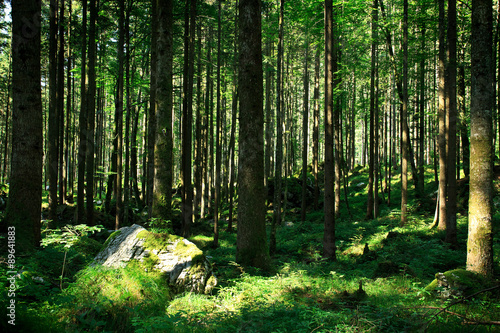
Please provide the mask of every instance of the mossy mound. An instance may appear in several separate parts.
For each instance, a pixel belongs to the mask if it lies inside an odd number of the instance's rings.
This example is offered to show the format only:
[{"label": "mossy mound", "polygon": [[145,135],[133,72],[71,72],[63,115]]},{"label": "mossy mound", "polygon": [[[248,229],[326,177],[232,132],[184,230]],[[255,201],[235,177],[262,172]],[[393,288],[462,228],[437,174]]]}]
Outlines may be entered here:
[{"label": "mossy mound", "polygon": [[431,297],[436,297],[442,299],[460,298],[468,296],[488,287],[488,282],[483,278],[473,272],[462,269],[455,269],[441,273],[436,273],[435,278],[425,289]]},{"label": "mossy mound", "polygon": [[187,291],[199,293],[209,293],[216,284],[216,280],[212,273],[212,266],[203,253],[195,244],[179,236],[163,233],[156,233],[150,232],[138,225],[134,225],[130,227],[125,227],[111,234],[104,247],[95,258],[94,265],[100,265],[112,267],[125,267],[131,262],[136,262],[146,271],[152,271],[164,274],[169,283],[171,289],[175,294]]}]

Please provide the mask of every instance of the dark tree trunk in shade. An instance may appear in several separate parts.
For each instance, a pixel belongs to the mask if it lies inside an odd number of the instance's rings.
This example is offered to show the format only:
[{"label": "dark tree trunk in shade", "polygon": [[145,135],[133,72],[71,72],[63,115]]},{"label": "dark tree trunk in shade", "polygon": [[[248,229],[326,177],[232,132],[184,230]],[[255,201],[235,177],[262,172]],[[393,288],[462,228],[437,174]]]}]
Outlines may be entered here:
[{"label": "dark tree trunk in shade", "polygon": [[336,260],[335,232],[334,195],[334,171],[333,140],[333,45],[333,9],[332,0],[325,0],[325,122],[324,126],[325,134],[325,161],[324,168],[325,172],[324,207],[324,227],[323,250],[323,257]]},{"label": "dark tree trunk in shade", "polygon": [[261,37],[261,0],[241,0],[239,4],[239,43],[240,47],[239,60],[239,72],[240,120],[239,143],[239,170],[238,174],[239,186],[238,220],[236,261],[242,264],[267,269],[271,266],[268,252],[265,222],[264,156],[263,120],[263,83]]},{"label": "dark tree trunk in shade", "polygon": [[172,116],[172,67],[173,59],[172,55],[173,47],[173,37],[172,33],[173,19],[173,0],[158,1],[158,27],[156,81],[156,99],[157,103],[156,118],[156,135],[154,153],[155,176],[154,181],[153,204],[153,216],[166,220],[171,218],[171,203],[173,175],[173,139]]},{"label": "dark tree trunk in shade", "polygon": [[12,148],[10,186],[6,215],[6,220],[9,227],[8,232],[15,228],[16,246],[16,254],[23,254],[31,249],[40,245],[41,235],[42,164],[43,152],[43,120],[42,116],[40,55],[41,51],[40,37],[41,2],[13,0],[12,4]]}]

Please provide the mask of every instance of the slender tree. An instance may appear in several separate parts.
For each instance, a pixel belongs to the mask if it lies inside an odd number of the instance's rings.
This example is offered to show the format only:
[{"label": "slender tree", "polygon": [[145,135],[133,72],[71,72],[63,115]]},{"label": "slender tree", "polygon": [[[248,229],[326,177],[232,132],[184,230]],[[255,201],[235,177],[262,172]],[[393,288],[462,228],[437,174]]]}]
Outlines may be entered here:
[{"label": "slender tree", "polygon": [[439,35],[438,64],[438,116],[439,136],[438,140],[439,150],[439,198],[438,203],[439,207],[438,214],[438,229],[442,230],[446,230],[446,218],[447,214],[446,210],[447,186],[447,163],[446,138],[447,134],[446,117],[446,109],[445,66],[446,62],[445,27],[445,0],[439,0],[439,19],[438,17]]},{"label": "slender tree", "polygon": [[148,156],[147,161],[147,180],[146,203],[148,207],[148,218],[151,219],[153,210],[153,199],[155,176],[155,156],[154,149],[155,151],[156,129],[156,93],[157,87],[156,83],[157,79],[157,50],[158,28],[158,0],[151,0],[151,27],[152,31],[151,36],[151,52],[150,89],[149,100],[147,132],[147,152]]},{"label": "slender tree", "polygon": [[49,114],[48,137],[48,165],[47,165],[49,180],[49,194],[48,198],[49,204],[49,218],[55,226],[57,223],[57,208],[58,202],[57,198],[58,168],[58,151],[59,129],[59,120],[57,105],[57,18],[58,0],[50,0],[50,6],[49,33]]},{"label": "slender tree", "polygon": [[493,72],[494,65],[492,61],[492,0],[472,0],[472,7],[471,90],[471,137],[469,210],[469,222],[467,248],[467,269],[488,277],[493,277],[493,186],[492,182],[493,174],[493,157],[492,152],[493,132],[492,128]]},{"label": "slender tree", "polygon": [[190,234],[190,229],[192,222],[193,214],[192,203],[193,205],[192,176],[192,161],[191,157],[192,149],[192,125],[193,103],[194,54],[195,21],[196,17],[196,0],[186,0],[184,56],[184,69],[183,92],[184,90],[182,121],[182,153],[181,168],[182,190],[182,216],[183,220],[182,227],[182,235],[187,238]]},{"label": "slender tree", "polygon": [[261,32],[261,0],[239,0],[239,76],[238,83],[240,94],[239,167],[238,177],[239,181],[238,220],[236,261],[242,264],[267,269],[271,265],[267,247],[265,223],[265,195],[264,180],[263,95],[263,78]]},{"label": "slender tree", "polygon": [[456,135],[457,131],[457,86],[456,82],[457,74],[457,51],[456,47],[457,39],[457,23],[456,0],[448,0],[448,17],[447,40],[448,61],[447,66],[447,94],[446,98],[447,102],[447,134],[448,138],[447,143],[447,173],[447,187],[446,237],[445,241],[456,246],[457,240],[457,223],[456,219],[457,203],[457,187],[456,180],[457,176],[455,167],[457,160],[456,148],[457,139]]},{"label": "slender tree", "polygon": [[[117,52],[118,68],[116,89],[115,112],[116,136],[117,143],[116,146],[116,171],[115,190],[116,202],[115,225],[116,230],[119,228],[123,220],[123,139],[123,115],[124,81],[123,77],[124,71],[124,47],[125,29],[124,25],[125,15],[125,0],[118,0],[119,7],[118,30],[119,34],[117,48]],[[90,58],[90,51],[89,53],[89,60]],[[87,101],[88,104],[91,101]]]},{"label": "slender tree", "polygon": [[314,179],[314,207],[317,211],[319,204],[319,197],[320,193],[319,188],[318,170],[319,150],[319,104],[320,106],[319,98],[320,70],[320,48],[316,46],[315,59],[314,89],[313,94],[314,105],[313,118],[313,135],[312,140],[313,148],[312,146],[313,153],[312,168]]},{"label": "slender tree", "polygon": [[282,109],[283,105],[283,53],[284,44],[283,27],[284,5],[284,0],[280,0],[279,17],[279,29],[277,57],[277,68],[276,75],[277,79],[276,84],[276,134],[275,163],[274,182],[273,217],[271,229],[270,242],[270,254],[274,253],[276,249],[276,227],[282,223],[282,214],[281,216],[282,204],[281,200],[282,192],[282,181],[283,159],[283,113]]},{"label": "slender tree", "polygon": [[94,193],[94,158],[95,144],[94,140],[95,128],[95,106],[96,84],[96,29],[97,11],[96,0],[90,0],[89,13],[90,11],[89,34],[88,57],[88,85],[86,106],[87,106],[87,143],[86,178],[87,185],[86,192],[86,209],[87,225],[94,225],[93,209]]},{"label": "slender tree", "polygon": [[87,90],[86,79],[87,73],[86,69],[87,47],[86,43],[87,33],[87,1],[82,1],[82,31],[80,36],[82,41],[81,58],[81,64],[80,104],[79,127],[79,140],[77,168],[77,202],[76,219],[80,225],[85,222],[85,209],[84,205],[85,199],[85,166],[87,143],[87,114],[86,99],[87,95],[86,88]]},{"label": "slender tree", "polygon": [[222,156],[221,130],[222,130],[221,117],[221,60],[222,56],[221,51],[222,21],[221,23],[222,7],[221,0],[218,1],[217,30],[217,77],[216,88],[217,92],[216,103],[216,147],[215,180],[214,213],[214,242],[213,244],[214,248],[218,247],[219,229],[219,218],[220,198],[221,190],[220,186],[221,176],[221,160]]},{"label": "slender tree", "polygon": [[402,129],[401,130],[401,156],[402,160],[401,165],[402,170],[401,173],[401,225],[405,225],[407,221],[408,184],[408,174],[407,172],[409,156],[409,129],[407,123],[408,101],[408,1],[404,0],[403,3],[404,8],[403,31],[403,98],[401,120]]},{"label": "slender tree", "polygon": [[324,167],[325,171],[324,180],[325,185],[324,194],[324,219],[323,257],[335,260],[336,256],[335,236],[334,191],[333,185],[334,181],[333,134],[333,41],[333,7],[332,0],[325,0],[325,122],[324,126],[325,134],[325,159]]},{"label": "slender tree", "polygon": [[303,122],[302,126],[303,132],[303,141],[302,164],[302,192],[301,215],[301,220],[306,221],[307,178],[308,144],[309,110],[309,74],[308,70],[309,62],[309,41],[306,36],[305,47],[305,59],[303,79],[304,84],[303,111]]},{"label": "slender tree", "polygon": [[369,173],[368,196],[366,219],[372,219],[374,216],[374,192],[373,194],[375,171],[374,167],[375,165],[375,149],[379,149],[375,145],[375,135],[379,135],[375,131],[375,115],[377,106],[376,101],[375,83],[376,77],[377,56],[378,22],[378,1],[374,0],[372,8],[372,34],[371,57],[370,93],[370,127],[369,134],[370,138],[369,157]]}]

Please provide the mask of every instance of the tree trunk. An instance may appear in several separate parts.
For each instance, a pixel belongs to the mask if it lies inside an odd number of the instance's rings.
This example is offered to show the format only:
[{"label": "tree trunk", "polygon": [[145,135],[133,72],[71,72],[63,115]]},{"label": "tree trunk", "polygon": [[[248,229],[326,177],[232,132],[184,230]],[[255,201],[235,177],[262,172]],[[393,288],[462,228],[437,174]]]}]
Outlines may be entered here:
[{"label": "tree trunk", "polygon": [[314,179],[314,208],[315,210],[319,209],[319,197],[320,193],[319,188],[318,172],[319,156],[319,103],[320,105],[319,98],[320,70],[320,48],[316,46],[315,63],[315,68],[314,89],[313,96],[314,102],[313,125],[313,155],[312,168]]},{"label": "tree trunk", "polygon": [[79,127],[79,141],[77,167],[78,178],[77,183],[77,201],[76,220],[78,224],[83,224],[86,222],[84,218],[85,216],[85,209],[84,205],[85,199],[85,166],[87,143],[87,116],[86,97],[87,93],[86,88],[86,60],[87,54],[86,50],[87,26],[87,1],[82,1],[82,32],[80,38],[82,43],[81,64],[80,104]]},{"label": "tree trunk", "polygon": [[402,226],[407,223],[407,212],[408,190],[408,175],[407,171],[408,165],[408,156],[409,132],[407,124],[408,94],[408,0],[404,0],[403,4],[404,8],[403,31],[403,99],[401,119],[401,127],[402,125],[401,134],[402,139],[401,142],[401,155],[402,159],[401,166],[402,167],[401,174],[401,220],[400,225]]},{"label": "tree trunk", "polygon": [[367,211],[365,218],[368,219],[373,219],[374,215],[374,192],[373,194],[375,172],[374,168],[375,164],[375,141],[375,135],[379,135],[375,131],[375,115],[377,106],[376,101],[375,83],[376,79],[377,51],[378,27],[378,1],[374,0],[372,11],[372,34],[371,57],[370,93],[370,126],[369,137],[370,135],[369,144],[369,170],[368,193]]},{"label": "tree trunk", "polygon": [[456,143],[457,103],[456,99],[457,91],[456,83],[457,53],[456,47],[457,33],[457,25],[456,0],[448,0],[448,42],[447,40],[448,53],[447,98],[448,122],[447,126],[448,130],[448,137],[447,166],[447,179],[448,183],[447,194],[446,232],[445,241],[453,245],[457,244],[457,223],[456,218],[457,204],[456,200],[457,196],[456,171],[455,165],[457,164],[456,151]]},{"label": "tree trunk", "polygon": [[95,144],[94,139],[95,117],[95,106],[96,84],[96,72],[95,68],[96,64],[96,23],[98,10],[96,7],[96,0],[90,0],[90,15],[89,34],[88,57],[88,91],[86,104],[87,108],[87,125],[87,143],[86,178],[87,185],[86,192],[86,205],[87,225],[94,225],[93,211],[94,183],[94,150]]},{"label": "tree trunk", "polygon": [[116,208],[115,219],[115,229],[118,230],[123,222],[123,163],[123,112],[124,84],[123,80],[124,68],[124,39],[125,29],[124,25],[125,7],[125,0],[119,0],[119,18],[118,23],[119,37],[117,47],[118,70],[116,98],[115,105],[115,121],[116,125],[117,151],[116,159],[117,163],[115,185]]},{"label": "tree trunk", "polygon": [[217,32],[217,76],[216,80],[217,82],[216,121],[216,159],[215,182],[214,214],[214,238],[213,247],[216,248],[220,245],[218,244],[219,232],[219,216],[221,184],[220,185],[221,177],[221,155],[222,144],[220,135],[222,130],[221,115],[221,74],[220,70],[221,64],[221,41],[222,25],[221,21],[222,9],[221,0],[218,1]]},{"label": "tree trunk", "polygon": [[335,233],[334,194],[333,188],[334,180],[333,131],[333,47],[333,9],[332,0],[325,0],[325,122],[324,126],[325,134],[325,157],[324,168],[325,172],[324,206],[324,219],[323,257],[334,260],[336,259]]},{"label": "tree trunk", "polygon": [[446,230],[446,224],[447,208],[446,204],[447,192],[447,176],[448,174],[446,170],[447,166],[446,136],[447,130],[446,121],[446,107],[445,103],[446,99],[445,76],[446,51],[445,44],[445,17],[444,0],[439,0],[439,28],[438,75],[438,103],[439,101],[438,110],[439,134],[438,144],[439,146],[439,196],[438,229],[442,230]]},{"label": "tree trunk", "polygon": [[129,215],[130,187],[130,129],[132,101],[130,85],[130,60],[131,56],[130,43],[130,28],[129,30],[130,21],[131,3],[127,1],[127,5],[124,29],[126,54],[125,61],[125,80],[126,102],[125,132],[124,137],[125,143],[124,145],[125,151],[123,193],[124,193],[123,210],[123,221],[124,225],[128,225]]},{"label": "tree trunk", "polygon": [[492,0],[472,0],[472,11],[471,86],[471,157],[469,204],[469,221],[467,249],[467,269],[487,277],[493,277],[493,204],[492,200],[493,194],[493,185],[492,181],[493,175],[492,136],[493,83],[492,40]]},{"label": "tree trunk", "polygon": [[59,38],[59,46],[57,66],[57,113],[59,118],[58,121],[59,128],[58,130],[59,134],[58,141],[58,169],[59,189],[58,204],[65,204],[65,191],[64,154],[64,88],[64,23],[64,6],[65,8],[64,0],[60,0],[59,16],[58,20]]},{"label": "tree trunk", "polygon": [[265,216],[264,162],[263,121],[263,84],[261,38],[261,0],[241,0],[239,4],[239,41],[240,45],[239,64],[240,117],[239,146],[239,192],[237,242],[236,261],[244,265],[248,265],[268,270],[270,263],[266,239]]},{"label": "tree trunk", "polygon": [[152,219],[153,205],[153,199],[155,176],[155,144],[157,128],[156,127],[157,107],[156,103],[157,81],[157,52],[158,28],[158,0],[151,0],[151,30],[152,28],[151,39],[150,87],[147,132],[147,180],[146,178],[147,185],[146,189],[145,202],[148,207],[148,219]]},{"label": "tree trunk", "polygon": [[307,160],[308,152],[308,131],[309,123],[308,119],[309,113],[309,74],[308,69],[309,61],[309,43],[308,36],[306,36],[304,74],[303,78],[304,82],[303,115],[303,140],[302,163],[302,191],[301,214],[301,219],[304,223],[306,219],[306,212],[307,204],[306,206],[307,194],[307,174],[308,164]]},{"label": "tree trunk", "polygon": [[40,39],[41,35],[41,2],[13,0],[12,5],[12,127],[12,149],[10,187],[6,215],[9,237],[15,234],[16,255],[26,255],[29,250],[40,245],[41,235],[42,173],[43,145],[43,119],[42,115],[40,59],[41,47]]},{"label": "tree trunk", "polygon": [[273,254],[276,249],[276,227],[282,223],[282,218],[281,214],[282,206],[281,198],[282,194],[282,181],[283,159],[283,113],[282,109],[283,93],[283,50],[284,46],[283,27],[284,5],[284,0],[280,0],[279,29],[277,63],[277,77],[276,86],[277,90],[276,95],[276,124],[277,128],[276,135],[275,164],[274,180],[273,217],[271,228],[270,243],[270,253]]},{"label": "tree trunk", "polygon": [[52,221],[51,226],[55,227],[58,225],[57,214],[57,207],[58,203],[57,198],[58,164],[59,117],[57,107],[57,47],[57,0],[50,0],[49,38],[49,115],[48,138],[48,159],[49,193],[48,197],[49,205],[49,220]]},{"label": "tree trunk", "polygon": [[182,193],[182,215],[183,219],[182,232],[183,237],[189,237],[193,217],[192,210],[193,199],[192,184],[192,162],[191,158],[192,146],[192,115],[193,97],[194,59],[194,44],[195,30],[196,8],[196,0],[186,0],[185,30],[184,71],[183,91],[184,91],[182,122],[182,161],[181,165]]},{"label": "tree trunk", "polygon": [[153,215],[164,220],[171,219],[171,207],[173,172],[173,139],[172,116],[173,98],[172,93],[173,87],[172,83],[173,45],[173,37],[172,33],[173,19],[173,0],[158,1],[158,27],[156,83],[157,87],[156,92],[157,109],[156,118],[156,136],[154,154],[155,178],[154,183],[153,206]]}]

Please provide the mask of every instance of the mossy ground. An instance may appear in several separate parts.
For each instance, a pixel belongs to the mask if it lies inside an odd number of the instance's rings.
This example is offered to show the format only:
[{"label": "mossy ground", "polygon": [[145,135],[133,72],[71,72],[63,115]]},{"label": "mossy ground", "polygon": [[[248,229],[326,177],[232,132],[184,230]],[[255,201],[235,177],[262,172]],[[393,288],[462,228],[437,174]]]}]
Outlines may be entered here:
[{"label": "mossy ground", "polygon": [[[415,332],[494,332],[498,326],[474,323],[500,320],[500,296],[498,290],[454,305],[443,312],[438,311],[451,303],[427,296],[426,287],[434,278],[434,274],[466,267],[467,217],[463,209],[458,216],[458,246],[454,248],[443,242],[445,234],[429,227],[432,223],[436,186],[431,168],[427,172],[424,197],[417,200],[411,191],[409,224],[399,227],[399,178],[392,178],[391,205],[386,204],[389,193],[381,194],[380,219],[365,220],[366,192],[367,172],[358,166],[348,180],[349,213],[344,202],[336,227],[337,262],[322,260],[323,216],[322,210],[309,209],[305,223],[300,221],[300,211],[290,209],[285,212],[285,221],[293,222],[293,226],[278,228],[277,251],[273,257],[273,269],[267,272],[241,266],[234,262],[236,247],[236,234],[221,229],[218,249],[211,248],[213,240],[207,221],[197,221],[193,227],[195,236],[189,239],[199,246],[211,260],[219,283],[210,295],[181,294],[173,297],[160,282],[160,277],[148,274],[143,268],[132,266],[127,270],[111,271],[99,269],[83,269],[87,261],[83,260],[67,277],[69,284],[63,291],[49,283],[38,283],[26,275],[19,291],[19,320],[23,322],[25,331],[64,332],[104,331],[121,332]],[[19,261],[23,268],[29,268],[32,277],[45,270],[56,282],[63,259],[56,248],[40,250],[35,257]],[[496,232],[494,242],[496,278],[499,274],[500,248],[497,213],[495,217]],[[147,240],[151,242],[163,242],[165,235]],[[4,284],[6,271],[1,265],[0,274]],[[41,263],[49,264],[50,259],[51,271],[41,267]],[[269,209],[268,222],[272,216]]]}]

